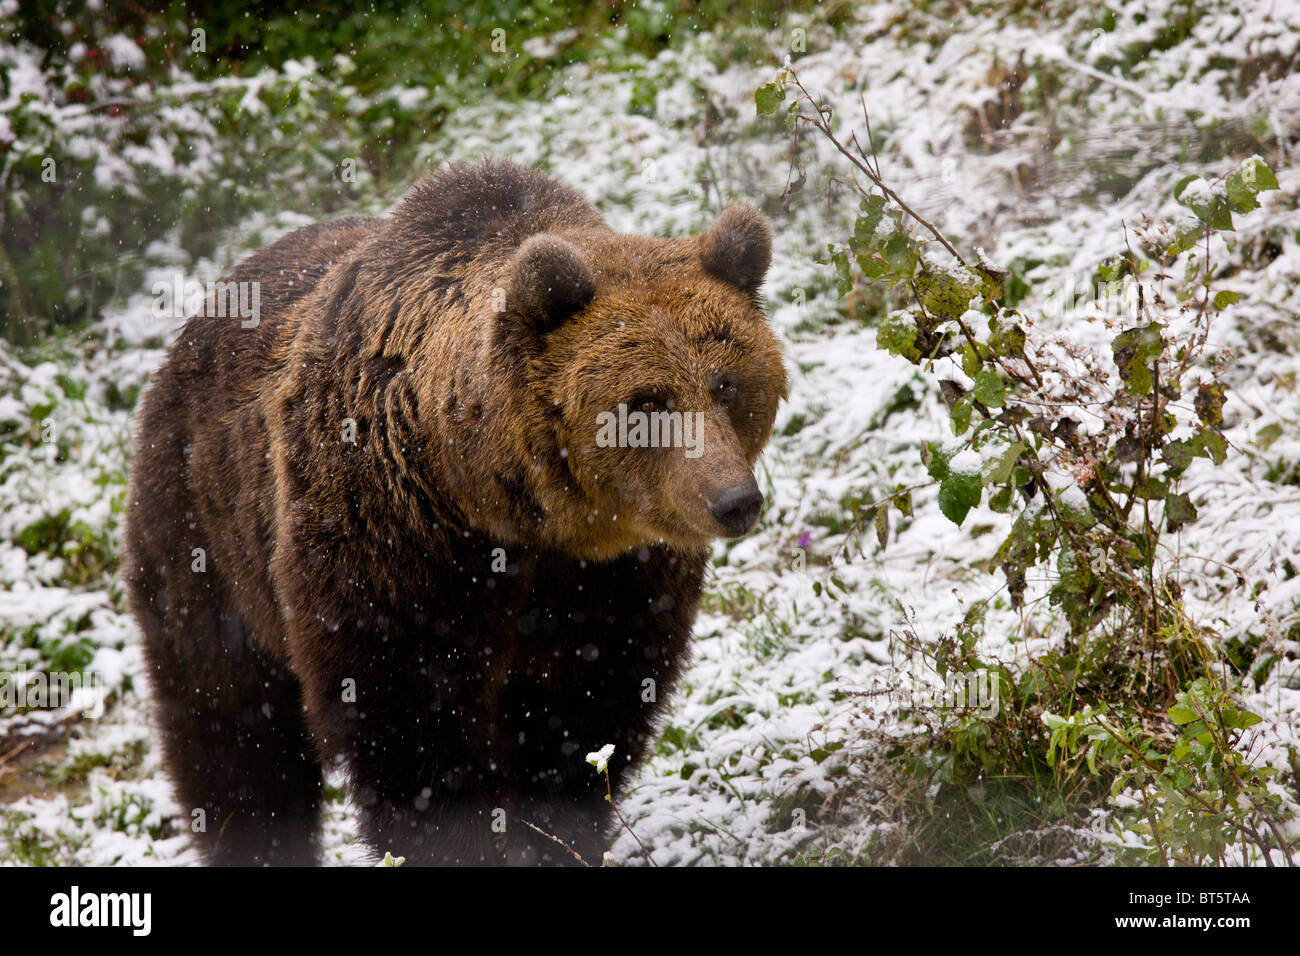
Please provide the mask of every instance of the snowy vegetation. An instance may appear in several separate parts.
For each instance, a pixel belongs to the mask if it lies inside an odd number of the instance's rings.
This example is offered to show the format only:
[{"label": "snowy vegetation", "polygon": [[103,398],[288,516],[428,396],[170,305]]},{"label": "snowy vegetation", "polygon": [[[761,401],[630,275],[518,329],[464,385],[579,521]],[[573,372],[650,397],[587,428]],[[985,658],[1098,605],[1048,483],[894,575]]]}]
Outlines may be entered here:
[{"label": "snowy vegetation", "polygon": [[[0,671],[99,674],[106,713],[81,720],[75,707],[0,707],[0,859],[20,863],[194,863],[185,818],[158,769],[137,640],[115,576],[134,402],[184,319],[155,313],[155,283],[212,282],[248,251],[305,222],[348,213],[380,214],[420,175],[445,161],[496,153],[548,169],[586,194],[618,230],[682,236],[706,227],[731,197],[761,204],[777,237],[765,294],[792,373],[792,390],[759,473],[769,507],[753,536],[717,545],[693,663],[650,760],[617,805],[629,825],[611,849],[616,864],[673,864],[1295,863],[1300,860],[1300,392],[1300,172],[1300,8],[1219,0],[970,5],[943,2],[761,6],[753,16],[644,1],[611,24],[578,3],[419,17],[385,6],[332,24],[283,15],[254,27],[216,2],[140,21],[78,3],[47,24],[25,22],[15,0],[0,0],[0,501]],[[360,863],[341,789],[330,787],[329,857]],[[964,265],[793,108],[815,118],[961,254]],[[1123,294],[1144,287],[1140,323]],[[1117,511],[1099,514],[1098,474]]]}]

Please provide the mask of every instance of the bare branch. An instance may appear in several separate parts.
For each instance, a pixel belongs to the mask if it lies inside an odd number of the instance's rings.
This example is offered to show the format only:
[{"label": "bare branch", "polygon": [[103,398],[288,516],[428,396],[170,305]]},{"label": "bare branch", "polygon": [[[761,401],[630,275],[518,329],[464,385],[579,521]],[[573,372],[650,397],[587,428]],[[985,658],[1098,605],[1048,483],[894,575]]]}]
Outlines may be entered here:
[{"label": "bare branch", "polygon": [[864,159],[860,159],[834,135],[829,122],[831,114],[830,108],[819,104],[802,84],[792,67],[787,69],[792,81],[803,94],[799,101],[806,98],[818,112],[816,118],[800,113],[797,118],[814,126],[879,189],[905,212],[929,231],[959,263],[969,268],[967,262],[936,226],[919,214],[899,195],[885,184],[882,178]]}]

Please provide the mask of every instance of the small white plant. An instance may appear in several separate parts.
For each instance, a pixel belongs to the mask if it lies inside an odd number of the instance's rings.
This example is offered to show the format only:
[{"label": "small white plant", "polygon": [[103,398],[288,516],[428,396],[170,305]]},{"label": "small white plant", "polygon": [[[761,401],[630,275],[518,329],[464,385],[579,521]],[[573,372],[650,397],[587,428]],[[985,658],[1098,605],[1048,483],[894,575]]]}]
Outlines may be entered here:
[{"label": "small white plant", "polygon": [[598,773],[606,773],[608,768],[608,762],[615,749],[614,744],[607,744],[598,751],[588,753],[586,757],[586,761],[595,768]]}]

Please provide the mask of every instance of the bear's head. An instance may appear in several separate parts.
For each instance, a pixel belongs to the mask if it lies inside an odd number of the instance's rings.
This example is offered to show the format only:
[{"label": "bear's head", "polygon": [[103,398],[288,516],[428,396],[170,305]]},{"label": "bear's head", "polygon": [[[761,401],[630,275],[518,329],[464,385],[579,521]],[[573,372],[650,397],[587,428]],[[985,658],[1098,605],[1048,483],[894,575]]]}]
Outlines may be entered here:
[{"label": "bear's head", "polygon": [[551,510],[551,539],[576,552],[602,558],[654,543],[680,549],[699,549],[715,538],[743,535],[756,525],[763,500],[752,470],[771,432],[779,402],[787,396],[787,380],[780,347],[761,310],[758,292],[771,260],[771,235],[764,217],[749,204],[735,203],[727,207],[710,230],[692,238],[656,240],[592,227],[533,234],[513,253],[507,274],[507,312],[499,317],[498,340],[521,356],[531,416],[553,445],[546,457],[555,456],[551,479],[567,486],[568,506]]}]

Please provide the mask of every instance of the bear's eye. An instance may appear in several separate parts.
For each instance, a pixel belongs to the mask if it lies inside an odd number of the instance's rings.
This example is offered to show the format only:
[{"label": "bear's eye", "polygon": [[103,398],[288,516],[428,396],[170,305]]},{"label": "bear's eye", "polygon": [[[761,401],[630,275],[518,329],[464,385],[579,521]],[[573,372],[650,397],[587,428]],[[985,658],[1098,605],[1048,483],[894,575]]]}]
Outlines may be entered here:
[{"label": "bear's eye", "polygon": [[656,395],[646,394],[637,397],[627,403],[629,412],[641,412],[647,414],[652,414],[664,411],[673,403],[669,400]]},{"label": "bear's eye", "polygon": [[724,405],[732,405],[738,396],[740,386],[738,381],[734,379],[722,379],[715,387],[715,394],[717,401]]}]

